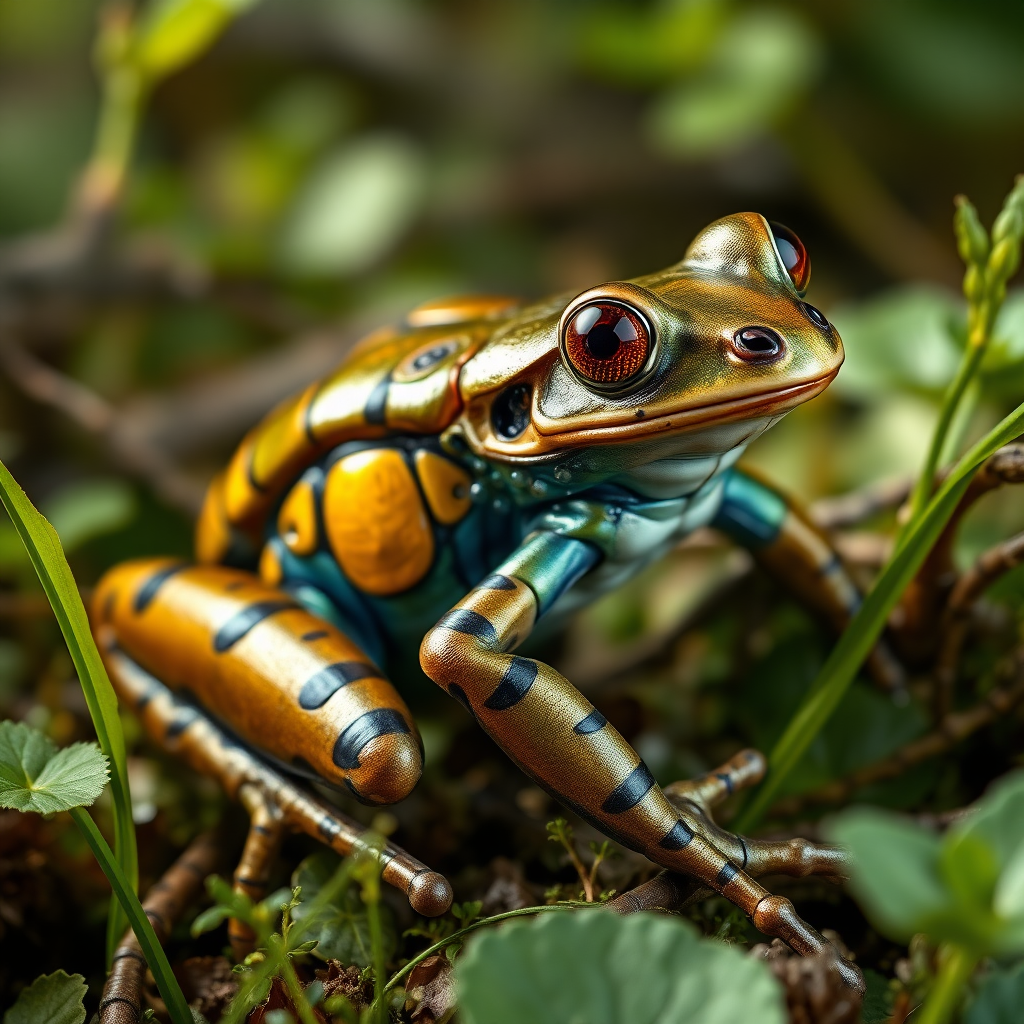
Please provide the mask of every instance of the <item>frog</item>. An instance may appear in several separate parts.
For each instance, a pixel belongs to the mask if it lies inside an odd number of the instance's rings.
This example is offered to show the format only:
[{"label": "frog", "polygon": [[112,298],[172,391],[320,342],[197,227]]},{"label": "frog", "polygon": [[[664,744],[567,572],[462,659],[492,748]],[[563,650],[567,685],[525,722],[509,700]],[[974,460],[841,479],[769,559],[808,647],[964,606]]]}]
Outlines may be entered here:
[{"label": "frog", "polygon": [[[811,273],[808,251],[793,231],[754,212],[718,219],[694,236],[680,261],[665,270],[530,304],[493,294],[427,302],[352,347],[337,370],[282,403],[251,431],[210,487],[197,522],[194,560],[141,558],[111,568],[96,587],[90,612],[113,685],[125,693],[132,672],[145,672],[282,771],[342,790],[367,805],[392,805],[410,794],[423,770],[423,744],[401,690],[404,664],[415,658],[426,677],[457,701],[516,765],[541,788],[612,840],[730,900],[765,934],[781,939],[800,954],[824,954],[848,984],[860,987],[859,973],[793,907],[755,880],[766,872],[842,877],[843,851],[801,840],[774,842],[735,835],[712,823],[707,802],[761,778],[764,759],[750,750],[707,777],[662,789],[643,760],[601,711],[557,669],[519,650],[541,623],[560,619],[620,586],[702,527],[724,531],[840,630],[857,610],[859,593],[830,543],[799,505],[738,463],[748,446],[787,413],[825,391],[845,355],[836,327],[805,298]],[[896,671],[880,647],[873,656],[877,676]]]}]

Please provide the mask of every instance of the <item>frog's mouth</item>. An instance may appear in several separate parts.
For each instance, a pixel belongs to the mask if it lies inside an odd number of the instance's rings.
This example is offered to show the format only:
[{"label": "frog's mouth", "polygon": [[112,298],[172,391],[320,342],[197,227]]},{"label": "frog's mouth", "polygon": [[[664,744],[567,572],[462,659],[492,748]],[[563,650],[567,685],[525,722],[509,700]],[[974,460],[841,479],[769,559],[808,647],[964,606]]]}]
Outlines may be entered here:
[{"label": "frog's mouth", "polygon": [[493,433],[486,417],[479,421],[470,411],[468,424],[471,446],[492,457],[510,459],[542,459],[574,446],[626,443],[635,439],[656,437],[699,430],[709,426],[744,420],[766,419],[779,416],[821,393],[839,372],[837,367],[817,378],[781,388],[770,389],[725,401],[648,416],[638,407],[634,419],[626,422],[587,423],[584,416],[568,420],[548,421],[535,410],[532,422],[522,434],[513,440],[504,440]]}]

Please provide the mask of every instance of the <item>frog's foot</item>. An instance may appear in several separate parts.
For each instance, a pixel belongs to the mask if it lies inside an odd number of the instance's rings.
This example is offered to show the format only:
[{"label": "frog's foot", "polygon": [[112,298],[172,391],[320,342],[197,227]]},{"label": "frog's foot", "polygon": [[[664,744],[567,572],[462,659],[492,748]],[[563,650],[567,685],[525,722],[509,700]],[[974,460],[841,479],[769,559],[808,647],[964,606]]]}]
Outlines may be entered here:
[{"label": "frog's foot", "polygon": [[716,770],[693,780],[683,780],[664,787],[665,796],[683,813],[684,821],[693,818],[693,826],[725,853],[737,860],[748,873],[755,877],[770,874],[781,874],[799,877],[814,874],[828,877],[835,881],[843,881],[847,876],[848,856],[842,848],[825,844],[816,844],[800,838],[777,841],[766,841],[737,836],[714,823],[710,812],[733,793],[756,784],[762,779],[766,768],[766,761],[759,751],[748,749],[740,752]]},{"label": "frog's foot", "polygon": [[727,865],[712,876],[714,857],[700,856],[704,852],[694,848],[696,862],[685,876],[665,872],[612,902],[610,908],[621,913],[660,909],[672,911],[717,891],[746,912],[760,932],[781,939],[801,955],[824,954],[848,986],[863,989],[861,974],[825,938],[799,918],[791,902],[767,891],[753,879],[766,874],[801,876],[815,874],[838,880],[844,877],[848,860],[846,853],[838,847],[815,844],[799,838],[782,841],[763,841],[734,835],[713,822],[710,811],[732,793],[757,783],[764,774],[765,762],[759,751],[742,751],[717,770],[695,780],[674,783],[665,788],[665,795],[679,811],[683,831],[706,842],[713,852],[728,858]]}]

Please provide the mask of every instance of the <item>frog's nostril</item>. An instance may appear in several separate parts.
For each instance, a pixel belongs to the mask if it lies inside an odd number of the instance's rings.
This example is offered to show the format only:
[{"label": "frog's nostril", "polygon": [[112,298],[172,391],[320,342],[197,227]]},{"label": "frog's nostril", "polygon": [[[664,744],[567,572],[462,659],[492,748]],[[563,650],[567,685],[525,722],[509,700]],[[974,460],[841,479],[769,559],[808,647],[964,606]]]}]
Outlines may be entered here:
[{"label": "frog's nostril", "polygon": [[749,360],[773,358],[781,354],[783,347],[782,339],[776,331],[766,327],[750,326],[737,331],[733,339],[733,348],[737,355],[744,359]]},{"label": "frog's nostril", "polygon": [[815,307],[806,302],[801,304],[803,310],[815,325],[824,330],[830,330],[829,320]]}]

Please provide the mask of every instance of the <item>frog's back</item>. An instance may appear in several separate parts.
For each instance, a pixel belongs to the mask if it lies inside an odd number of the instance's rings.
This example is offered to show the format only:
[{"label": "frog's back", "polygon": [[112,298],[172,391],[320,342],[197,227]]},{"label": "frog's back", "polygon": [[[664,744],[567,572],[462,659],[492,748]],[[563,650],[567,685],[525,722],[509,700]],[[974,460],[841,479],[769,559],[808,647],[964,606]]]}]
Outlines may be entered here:
[{"label": "frog's back", "polygon": [[253,552],[260,548],[268,517],[300,474],[325,454],[347,442],[371,441],[397,435],[439,435],[463,409],[457,381],[461,367],[492,334],[494,327],[516,309],[516,301],[506,297],[482,296],[424,304],[410,313],[403,328],[382,328],[356,345],[336,371],[280,404],[245,437],[224,471],[211,482],[197,526],[196,549],[198,561],[213,564],[237,559],[238,551]]}]

